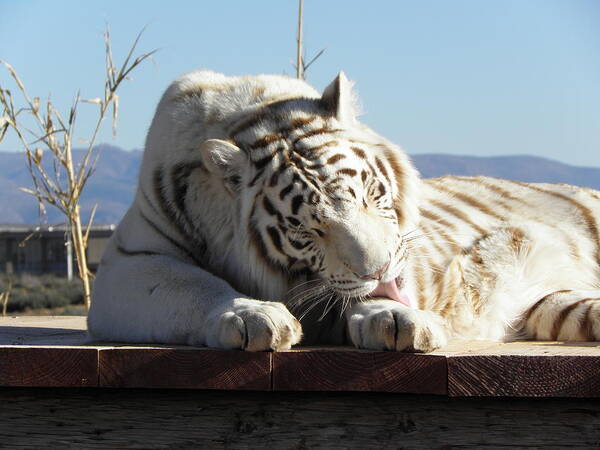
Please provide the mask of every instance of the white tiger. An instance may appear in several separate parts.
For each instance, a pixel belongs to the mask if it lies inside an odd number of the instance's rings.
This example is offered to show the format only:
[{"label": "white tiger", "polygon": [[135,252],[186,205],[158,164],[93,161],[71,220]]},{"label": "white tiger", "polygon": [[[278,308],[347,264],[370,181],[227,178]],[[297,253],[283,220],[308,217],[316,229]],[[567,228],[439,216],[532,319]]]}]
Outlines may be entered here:
[{"label": "white tiger", "polygon": [[442,346],[453,337],[500,339],[531,337],[541,339],[592,340],[600,338],[600,193],[567,185],[531,184],[488,178],[445,177],[422,181],[402,150],[357,121],[351,85],[342,73],[320,94],[304,82],[281,76],[228,77],[209,71],[196,71],[180,77],[165,92],[150,127],[135,201],[110,240],[97,275],[88,322],[89,333],[97,340],[198,345],[227,349],[282,350],[299,343],[353,343],[357,348],[426,351]]}]

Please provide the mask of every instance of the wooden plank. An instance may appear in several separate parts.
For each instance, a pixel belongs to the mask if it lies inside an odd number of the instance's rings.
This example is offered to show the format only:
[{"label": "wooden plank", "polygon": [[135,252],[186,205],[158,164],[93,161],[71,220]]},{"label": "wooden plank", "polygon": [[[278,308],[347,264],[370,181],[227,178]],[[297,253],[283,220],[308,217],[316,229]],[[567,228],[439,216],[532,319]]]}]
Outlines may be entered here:
[{"label": "wooden plank", "polygon": [[12,317],[0,317],[0,345],[83,345],[88,341],[87,334],[86,318],[81,316],[24,316],[22,317],[14,316]]},{"label": "wooden plank", "polygon": [[101,387],[156,388],[184,388],[238,390],[271,390],[271,354],[264,352],[225,351],[194,348],[159,348],[121,347],[123,348],[99,349],[99,375]]},{"label": "wooden plank", "polygon": [[373,352],[339,348],[327,350],[317,349],[298,351],[277,352],[273,354],[273,389],[277,391],[359,391],[434,394],[446,394],[447,375],[445,356],[387,352]]},{"label": "wooden plank", "polygon": [[452,340],[445,346],[430,353],[431,354],[447,356],[451,355],[476,354],[483,352],[491,348],[495,348],[501,343],[493,341],[477,340],[473,341],[461,340]]},{"label": "wooden plank", "polygon": [[504,355],[509,356],[587,356],[600,357],[600,342],[572,342],[550,341],[523,341],[505,342],[456,340],[451,342],[445,347],[430,353],[439,355],[452,356]]},{"label": "wooden plank", "polygon": [[596,342],[577,343],[542,341],[520,341],[503,343],[458,341],[444,351],[448,358],[448,394],[452,396],[504,396],[527,397],[600,397],[600,343]]},{"label": "wooden plank", "polygon": [[385,352],[371,352],[342,347],[328,348],[302,348],[287,352],[253,354],[235,351],[227,352],[187,347],[153,346],[116,347],[112,344],[99,343],[87,345],[85,317],[27,317],[0,318],[0,384],[18,386],[93,386],[100,375],[102,386],[123,387],[140,387],[283,390],[316,391],[368,391],[448,394],[454,396],[600,396],[600,343],[535,342],[525,341],[506,343],[479,341],[454,341],[444,348],[426,355]]},{"label": "wooden plank", "polygon": [[52,326],[59,324],[65,328],[84,330],[86,329],[86,316],[36,316],[32,315],[26,316],[12,315],[10,316],[0,317],[0,326],[11,326],[16,327],[23,326],[44,328],[50,324]]},{"label": "wooden plank", "polygon": [[227,448],[244,449],[339,448],[362,449],[412,448],[419,449],[447,448],[597,448],[600,441],[600,399],[535,399],[451,398],[423,395],[323,392],[319,393],[196,391],[118,389],[114,390],[18,389],[0,389],[0,401],[3,419],[0,423],[1,445],[6,448],[128,448],[161,449]]},{"label": "wooden plank", "polygon": [[600,397],[600,357],[586,356],[533,356],[511,355],[479,355],[475,356],[448,356],[448,394],[452,396],[499,396],[522,397]]},{"label": "wooden plank", "polygon": [[98,353],[96,349],[86,348],[35,347],[31,348],[9,347],[0,347],[0,386],[56,387],[94,387],[98,385],[98,368],[97,363]]}]

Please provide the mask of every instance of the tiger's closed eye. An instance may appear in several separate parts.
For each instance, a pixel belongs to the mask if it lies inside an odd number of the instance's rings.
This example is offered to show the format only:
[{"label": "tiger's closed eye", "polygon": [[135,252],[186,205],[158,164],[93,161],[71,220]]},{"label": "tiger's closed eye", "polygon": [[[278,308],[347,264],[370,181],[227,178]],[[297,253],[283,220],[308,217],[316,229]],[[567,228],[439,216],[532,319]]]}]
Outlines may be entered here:
[{"label": "tiger's closed eye", "polygon": [[321,238],[322,237],[326,234],[324,232],[316,228],[312,228],[311,230],[318,234]]},{"label": "tiger's closed eye", "polygon": [[289,216],[286,217],[286,218],[290,224],[296,227],[301,227],[302,225],[302,223],[297,219],[293,217]]}]

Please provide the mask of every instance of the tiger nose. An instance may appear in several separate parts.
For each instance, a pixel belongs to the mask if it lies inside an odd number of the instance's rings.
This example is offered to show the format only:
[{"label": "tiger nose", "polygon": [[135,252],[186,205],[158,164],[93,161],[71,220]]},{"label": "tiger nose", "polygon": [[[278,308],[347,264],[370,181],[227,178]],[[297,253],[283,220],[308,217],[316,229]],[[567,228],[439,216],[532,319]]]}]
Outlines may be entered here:
[{"label": "tiger nose", "polygon": [[376,271],[372,273],[367,275],[361,276],[361,278],[366,279],[381,280],[381,279],[383,275],[389,267],[390,261],[388,260],[386,264]]}]

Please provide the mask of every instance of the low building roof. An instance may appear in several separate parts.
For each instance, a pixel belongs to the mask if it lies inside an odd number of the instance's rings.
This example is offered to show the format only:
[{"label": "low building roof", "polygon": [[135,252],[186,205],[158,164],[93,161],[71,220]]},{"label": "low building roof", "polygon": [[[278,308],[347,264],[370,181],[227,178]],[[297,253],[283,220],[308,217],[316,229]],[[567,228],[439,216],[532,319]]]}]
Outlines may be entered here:
[{"label": "low building roof", "polygon": [[[0,224],[0,234],[19,234],[36,233],[45,234],[64,233],[68,231],[68,227],[66,224],[48,225],[17,224],[16,224]],[[112,232],[116,228],[116,224],[96,224],[91,226],[90,232]]]}]

